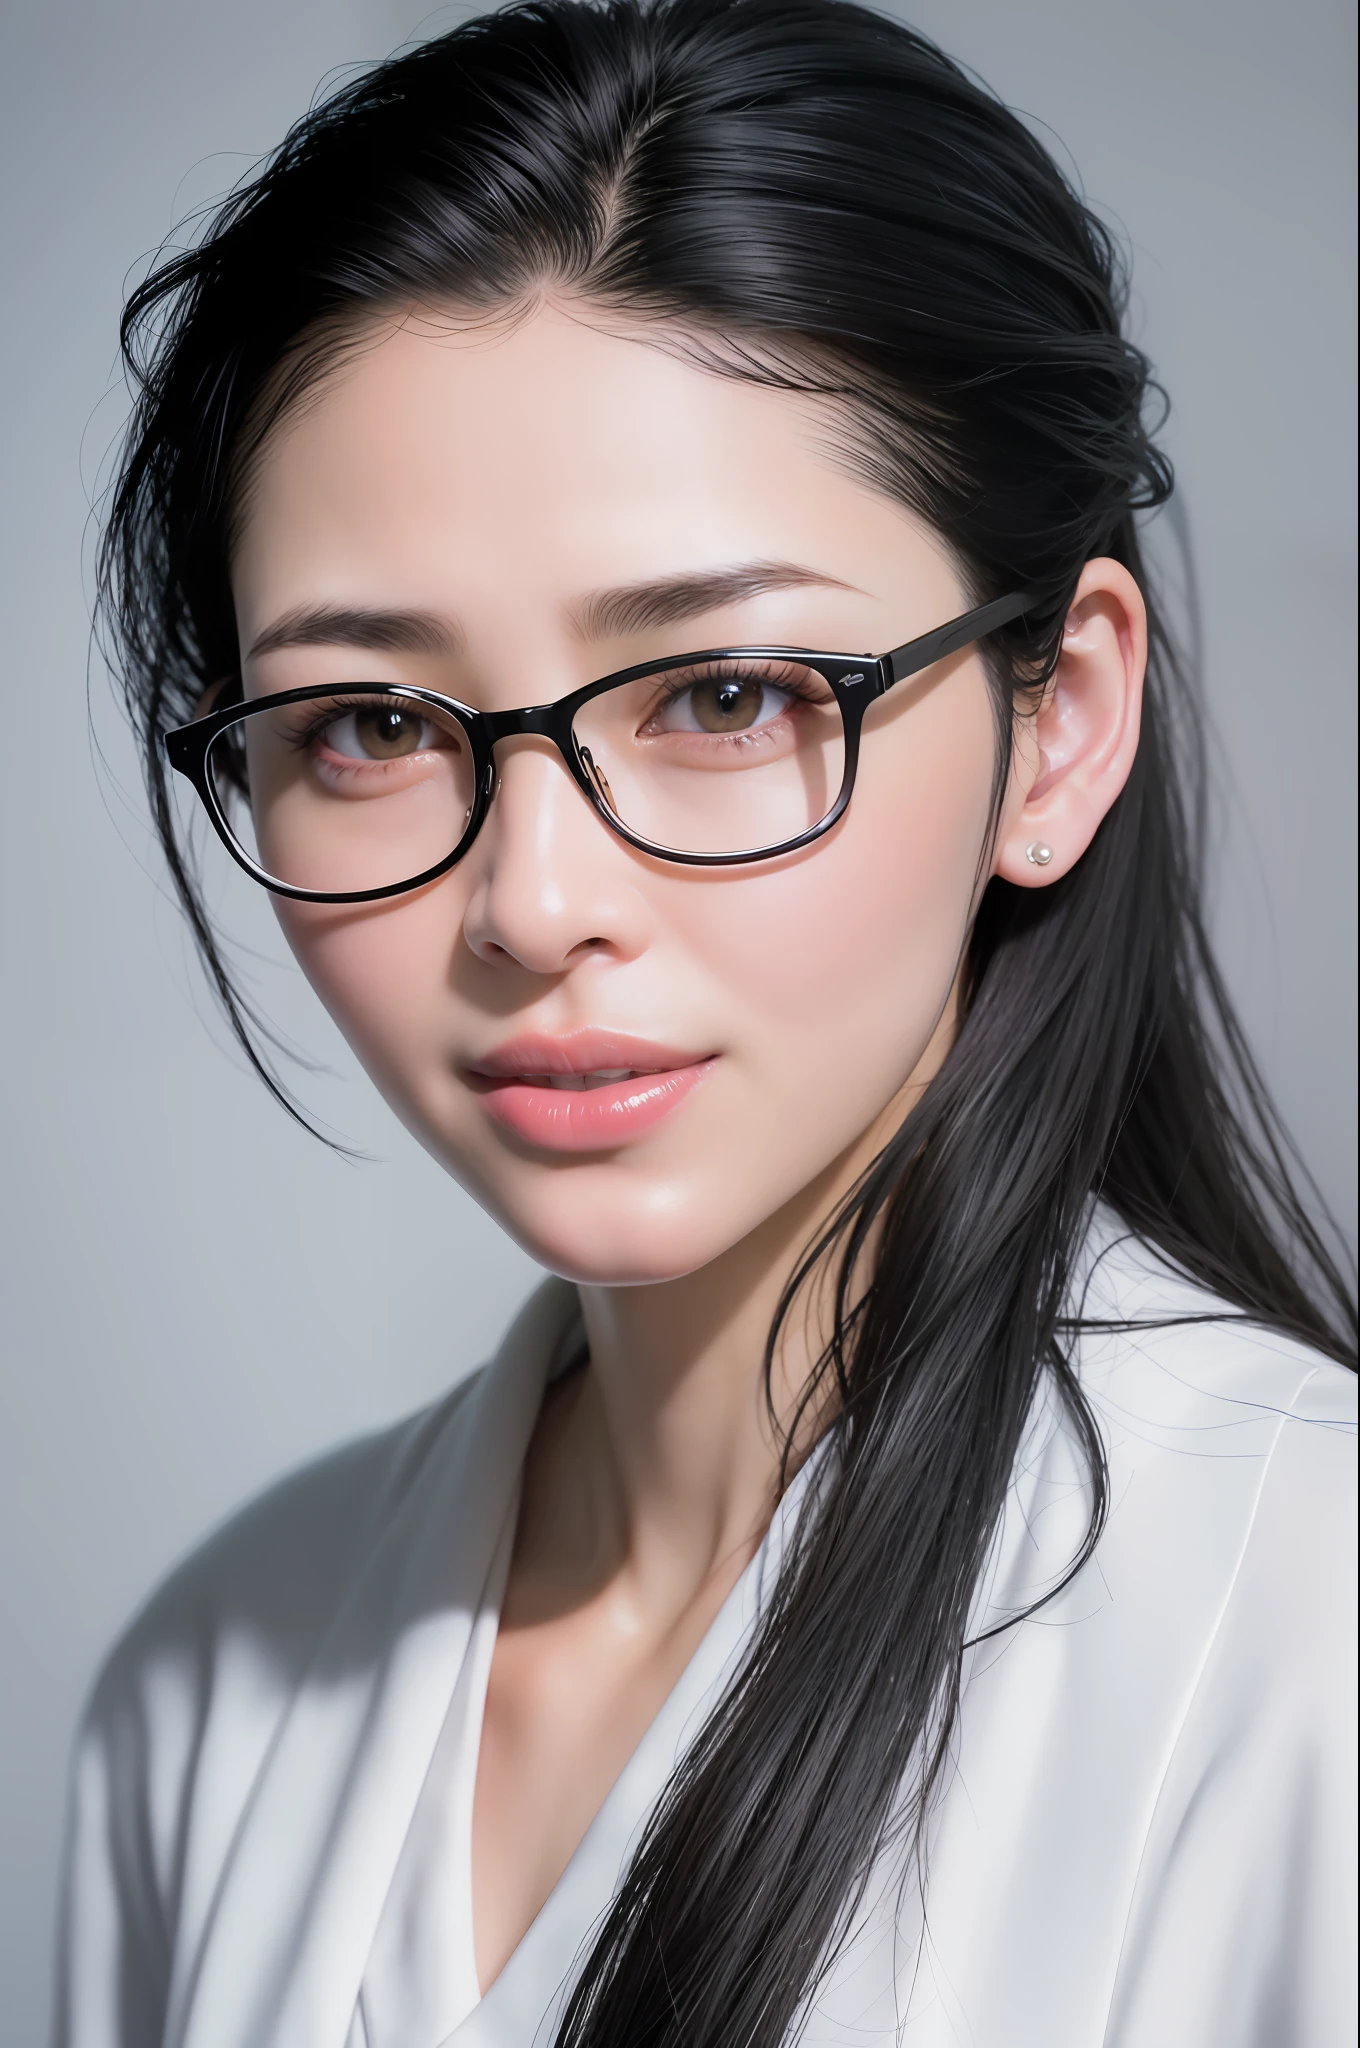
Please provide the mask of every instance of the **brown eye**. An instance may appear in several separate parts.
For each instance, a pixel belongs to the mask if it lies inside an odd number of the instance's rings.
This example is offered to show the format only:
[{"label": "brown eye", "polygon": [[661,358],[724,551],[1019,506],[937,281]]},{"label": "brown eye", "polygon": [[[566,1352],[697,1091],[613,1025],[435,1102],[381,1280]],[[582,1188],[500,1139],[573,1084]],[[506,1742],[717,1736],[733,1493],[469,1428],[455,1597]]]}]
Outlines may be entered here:
[{"label": "brown eye", "polygon": [[744,730],[753,725],[760,714],[766,694],[765,685],[750,678],[730,676],[710,679],[694,684],[690,693],[694,719],[703,731],[714,733]]},{"label": "brown eye", "polygon": [[410,707],[382,703],[355,707],[326,728],[324,738],[333,751],[347,758],[382,762],[404,758],[436,743],[430,721]]},{"label": "brown eye", "polygon": [[791,692],[759,674],[731,672],[711,674],[696,673],[682,686],[673,680],[669,697],[655,722],[662,731],[703,733],[718,737],[746,732],[777,719],[789,704]]}]

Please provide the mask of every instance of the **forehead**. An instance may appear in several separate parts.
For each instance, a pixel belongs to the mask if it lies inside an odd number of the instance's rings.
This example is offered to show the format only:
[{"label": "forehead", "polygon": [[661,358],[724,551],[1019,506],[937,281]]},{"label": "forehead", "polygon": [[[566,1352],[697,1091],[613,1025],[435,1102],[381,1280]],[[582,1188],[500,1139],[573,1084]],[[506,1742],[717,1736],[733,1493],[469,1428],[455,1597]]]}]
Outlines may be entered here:
[{"label": "forehead", "polygon": [[515,322],[474,328],[412,316],[363,336],[265,441],[245,492],[232,580],[250,610],[268,609],[301,574],[352,597],[355,583],[380,585],[383,601],[427,602],[512,574],[563,594],[729,561],[768,557],[804,561],[850,584],[900,576],[913,556],[939,549],[913,515],[852,475],[816,402],[699,366],[658,333],[546,306]]}]

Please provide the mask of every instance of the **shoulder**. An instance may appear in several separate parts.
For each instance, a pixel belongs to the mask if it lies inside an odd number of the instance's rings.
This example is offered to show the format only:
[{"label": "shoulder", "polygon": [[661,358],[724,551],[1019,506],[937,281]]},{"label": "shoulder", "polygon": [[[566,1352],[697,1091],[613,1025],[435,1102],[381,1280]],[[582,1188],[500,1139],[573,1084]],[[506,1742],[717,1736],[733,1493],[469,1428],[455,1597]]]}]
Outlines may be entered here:
[{"label": "shoulder", "polygon": [[[278,1480],[231,1515],[169,1574],[115,1643],[93,1693],[93,1713],[160,1675],[178,1674],[200,1689],[248,1651],[274,1690],[287,1694],[309,1663],[338,1606],[378,1551],[408,1548],[420,1540],[422,1511],[454,1494],[468,1495],[469,1507],[499,1494],[500,1466],[512,1455],[522,1409],[534,1408],[545,1365],[575,1302],[574,1291],[549,1281],[524,1304],[491,1363],[470,1374],[438,1401],[386,1428],[341,1445]],[[492,1466],[499,1484],[487,1488]]]},{"label": "shoulder", "polygon": [[[1357,1496],[1355,1375],[1309,1348],[1252,1323],[1163,1264],[1149,1248],[1127,1240],[1103,1248],[1085,1304],[1096,1325],[1081,1341],[1082,1380],[1105,1434],[1110,1466],[1110,1517],[1095,1560],[1109,1589],[1111,1619],[1137,1609],[1135,1671],[1145,1677],[1142,1714],[1156,1736],[1147,1743],[1146,1810],[1106,2035],[1113,2045],[1254,2035],[1262,2011],[1276,2015],[1271,2037],[1305,2043],[1344,2038],[1354,2015],[1344,1967],[1353,1929]],[[1127,1668],[1122,1685],[1137,1694],[1139,1678]]]},{"label": "shoulder", "polygon": [[1083,1284],[1078,1352],[1081,1383],[1101,1424],[1110,1467],[1108,1539],[1100,1545],[1104,1565],[1118,1574],[1151,1574],[1163,1581],[1201,1581],[1205,1627],[1296,1639],[1301,1659],[1330,1654],[1318,1628],[1318,1601],[1335,1611],[1347,1601],[1354,1577],[1357,1382],[1354,1373],[1291,1338],[1254,1323],[1166,1264],[1152,1248],[1107,1228],[1097,1234]]},{"label": "shoulder", "polygon": [[[465,1607],[483,1585],[548,1370],[575,1310],[575,1292],[551,1281],[530,1297],[492,1362],[435,1405],[389,1428],[342,1446],[275,1484],[229,1519],[170,1574],[115,1644],[96,1683],[76,1744],[68,1813],[59,1980],[67,2009],[103,2014],[134,1995],[146,2006],[146,2038],[159,2033],[170,1977],[206,1936],[224,1872],[286,1732],[308,1703],[321,1706],[320,1724],[362,1712],[365,1694],[381,1686],[400,1638],[422,1640],[427,1618]],[[343,1769],[323,1743],[314,1760],[322,1779]]]},{"label": "shoulder", "polygon": [[450,1446],[468,1426],[476,1374],[437,1403],[387,1428],[343,1444],[281,1478],[236,1510],[169,1573],[121,1633],[105,1659],[87,1707],[86,1729],[107,1730],[133,1720],[145,1724],[199,1720],[208,1700],[248,1652],[268,1690],[289,1694],[351,1581],[431,1458]]},{"label": "shoulder", "polygon": [[166,1578],[116,1641],[94,1685],[74,1748],[68,1803],[60,1933],[58,2040],[106,2039],[110,2012],[124,2011],[138,2038],[160,2038],[178,1929],[204,1921],[241,1814],[297,1690],[349,1588],[439,1447],[467,1425],[471,1382],[428,1411],[333,1451],[276,1483],[225,1522]]},{"label": "shoulder", "polygon": [[[1252,1320],[1171,1265],[1152,1246],[1120,1230],[1102,1210],[1091,1233],[1074,1292],[1081,1381],[1096,1403],[1129,1428],[1142,1427],[1172,1447],[1180,1432],[1241,1428],[1275,1440],[1292,1425],[1321,1443],[1349,1440],[1357,1420],[1357,1375],[1307,1345]],[[1208,1456],[1218,1447],[1212,1439],[1201,1438],[1198,1448]],[[1224,1447],[1235,1453],[1243,1446],[1231,1436]]]}]

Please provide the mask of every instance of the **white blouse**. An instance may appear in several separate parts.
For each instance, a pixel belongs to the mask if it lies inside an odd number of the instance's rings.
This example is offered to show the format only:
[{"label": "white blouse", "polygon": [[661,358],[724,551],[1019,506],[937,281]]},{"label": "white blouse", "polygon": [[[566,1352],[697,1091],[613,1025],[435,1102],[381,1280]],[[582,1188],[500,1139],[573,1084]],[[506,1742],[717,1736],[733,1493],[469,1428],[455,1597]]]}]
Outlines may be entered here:
[{"label": "white blouse", "polygon": [[[896,1864],[876,1869],[846,1946],[805,2017],[812,2048],[1336,2048],[1355,2039],[1355,1382],[1351,1374],[1233,1317],[1098,1218],[1090,1251],[1087,1314],[1144,1326],[1084,1336],[1078,1366],[1109,1447],[1111,1515],[1093,1560],[1048,1606],[967,1653],[955,1766],[931,1822],[926,1903]],[[57,2048],[548,2048],[563,2000],[659,1792],[743,1654],[801,1496],[796,1487],[502,1974],[482,1997],[475,1974],[470,1873],[471,1810],[481,1718],[527,1445],[548,1376],[574,1342],[575,1293],[554,1280],[532,1297],[493,1363],[430,1411],[324,1458],[252,1503],[174,1574],[124,1636],[100,1677],[76,1751],[63,1916]],[[975,1630],[1006,1620],[1060,1581],[1085,1528],[1088,1498],[1070,1429],[1050,1394],[1037,1402],[974,1612]]]}]

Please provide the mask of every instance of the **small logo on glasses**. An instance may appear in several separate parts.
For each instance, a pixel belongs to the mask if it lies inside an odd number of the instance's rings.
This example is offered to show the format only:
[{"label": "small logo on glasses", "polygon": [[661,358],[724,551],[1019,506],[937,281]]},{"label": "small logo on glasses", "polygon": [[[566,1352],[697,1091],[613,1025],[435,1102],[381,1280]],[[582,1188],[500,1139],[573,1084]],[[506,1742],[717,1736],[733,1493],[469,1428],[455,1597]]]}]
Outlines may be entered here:
[{"label": "small logo on glasses", "polygon": [[864,672],[855,672],[842,678],[843,687],[850,687],[863,684],[866,679]]}]

